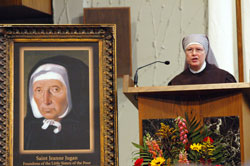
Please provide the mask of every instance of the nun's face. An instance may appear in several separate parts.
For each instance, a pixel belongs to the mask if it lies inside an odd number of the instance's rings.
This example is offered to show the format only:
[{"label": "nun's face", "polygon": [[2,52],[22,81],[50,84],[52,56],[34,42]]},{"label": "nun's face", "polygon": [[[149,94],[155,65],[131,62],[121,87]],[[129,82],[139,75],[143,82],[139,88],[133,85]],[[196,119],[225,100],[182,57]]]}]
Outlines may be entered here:
[{"label": "nun's face", "polygon": [[186,57],[186,61],[189,65],[192,70],[197,71],[201,68],[205,60],[206,55],[205,50],[202,45],[198,44],[191,44],[193,45],[189,45],[185,50]]},{"label": "nun's face", "polygon": [[33,90],[34,98],[39,110],[43,117],[47,119],[51,119],[59,121],[61,119],[57,118],[65,112],[68,105],[67,98],[67,89],[66,87],[61,81],[53,79],[49,79],[47,80],[40,80],[33,83]]}]

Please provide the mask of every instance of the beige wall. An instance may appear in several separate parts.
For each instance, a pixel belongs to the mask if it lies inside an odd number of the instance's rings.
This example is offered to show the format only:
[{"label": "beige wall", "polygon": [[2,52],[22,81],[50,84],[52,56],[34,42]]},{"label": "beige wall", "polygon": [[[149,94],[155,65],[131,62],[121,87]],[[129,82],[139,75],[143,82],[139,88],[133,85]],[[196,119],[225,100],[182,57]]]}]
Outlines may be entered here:
[{"label": "beige wall", "polygon": [[237,80],[238,80],[238,63],[234,63],[238,61],[237,43],[236,18],[236,0],[209,0],[208,3],[208,28],[208,34],[211,45],[219,67],[229,72],[234,75]]},{"label": "beige wall", "polygon": [[[133,74],[138,67],[139,67],[157,60],[170,60],[171,64],[167,66],[163,64],[156,64],[140,70],[139,75],[139,86],[164,86],[177,74],[182,71],[184,62],[184,54],[182,50],[181,43],[183,36],[192,33],[207,33],[207,5],[208,7],[207,0],[125,0],[53,0],[54,14],[54,23],[61,24],[82,23],[83,13],[83,7],[106,7],[129,6],[131,10],[132,52],[132,60]],[[131,154],[135,149],[130,142],[139,142],[138,119],[138,115],[137,110],[122,93],[122,80],[118,78],[118,119],[119,141],[119,160],[120,166],[126,166],[133,165],[131,159]]]}]

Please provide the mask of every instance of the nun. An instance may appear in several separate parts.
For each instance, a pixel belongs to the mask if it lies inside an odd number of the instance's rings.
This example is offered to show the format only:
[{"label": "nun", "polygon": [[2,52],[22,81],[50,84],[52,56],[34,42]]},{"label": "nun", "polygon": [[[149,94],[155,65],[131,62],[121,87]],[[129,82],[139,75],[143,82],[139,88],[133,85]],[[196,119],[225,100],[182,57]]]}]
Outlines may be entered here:
[{"label": "nun", "polygon": [[232,75],[228,72],[219,68],[218,67],[217,63],[212,50],[210,46],[209,41],[207,36],[203,34],[192,34],[183,38],[182,43],[183,49],[185,53],[186,57],[185,63],[184,70],[183,72],[176,76],[170,81],[168,85],[178,85],[199,84],[203,84],[224,83],[232,83],[236,82],[236,80],[233,75]]},{"label": "nun", "polygon": [[[73,85],[70,85],[68,73],[67,69],[62,65],[54,63],[45,63],[40,65],[31,73],[29,81],[28,92],[29,100],[27,108],[27,114],[24,121],[24,150],[55,150],[78,149],[84,149],[89,148],[89,125],[88,114],[86,113],[84,118],[84,111],[88,113],[87,109],[76,110],[77,107],[73,105],[71,90]],[[89,103],[77,102],[87,106]],[[78,88],[82,94],[81,88]],[[76,96],[80,96],[75,94]]]}]

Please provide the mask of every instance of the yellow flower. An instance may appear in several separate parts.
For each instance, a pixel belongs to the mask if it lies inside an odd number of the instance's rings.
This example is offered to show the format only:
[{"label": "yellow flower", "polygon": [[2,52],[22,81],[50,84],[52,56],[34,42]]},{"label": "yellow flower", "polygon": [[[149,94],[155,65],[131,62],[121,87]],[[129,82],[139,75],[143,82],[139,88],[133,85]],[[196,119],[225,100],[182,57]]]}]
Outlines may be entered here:
[{"label": "yellow flower", "polygon": [[166,160],[162,157],[156,157],[158,158],[153,159],[150,164],[152,165],[150,166],[161,166],[161,163],[162,165],[165,161]]},{"label": "yellow flower", "polygon": [[202,145],[198,143],[196,144],[194,143],[189,147],[193,150],[195,150],[199,152],[201,150],[202,146]]}]

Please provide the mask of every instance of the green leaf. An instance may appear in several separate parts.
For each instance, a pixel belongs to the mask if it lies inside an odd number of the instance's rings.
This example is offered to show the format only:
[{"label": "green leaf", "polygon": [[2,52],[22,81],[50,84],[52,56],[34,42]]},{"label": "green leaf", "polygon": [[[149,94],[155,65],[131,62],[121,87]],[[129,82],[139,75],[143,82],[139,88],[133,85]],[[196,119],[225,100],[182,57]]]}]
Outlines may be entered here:
[{"label": "green leaf", "polygon": [[191,138],[197,135],[200,135],[200,131],[198,130],[196,131],[191,134],[190,135],[189,137]]},{"label": "green leaf", "polygon": [[221,146],[217,147],[215,147],[215,151],[214,149],[213,154],[221,153],[223,151],[223,147]]},{"label": "green leaf", "polygon": [[194,161],[196,161],[197,157],[198,159],[197,155],[198,157],[197,153],[199,153],[191,150],[189,154],[188,155],[189,159],[190,158]]},{"label": "green leaf", "polygon": [[192,139],[193,144],[194,143],[198,143],[201,142],[201,141],[203,137],[200,135],[198,135]]},{"label": "green leaf", "polygon": [[144,150],[145,148],[145,147],[140,145],[133,142],[132,143],[136,148]]},{"label": "green leaf", "polygon": [[143,162],[142,165],[148,165],[150,163],[146,162]]},{"label": "green leaf", "polygon": [[200,122],[196,122],[198,123],[195,123],[192,127],[194,130],[197,129],[200,124]]},{"label": "green leaf", "polygon": [[187,112],[185,112],[185,118],[188,123],[190,122],[189,119]]},{"label": "green leaf", "polygon": [[195,159],[194,155],[190,154],[187,156],[193,160]]},{"label": "green leaf", "polygon": [[195,117],[193,117],[190,122],[190,126],[192,126],[197,123],[197,119],[196,121]]},{"label": "green leaf", "polygon": [[219,158],[223,157],[223,155],[224,154],[220,153],[217,155],[212,157],[215,157],[216,159]]}]

